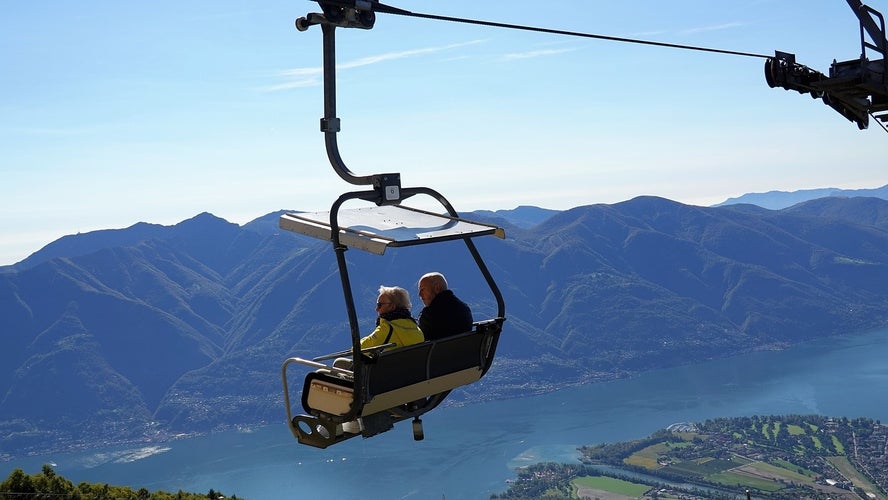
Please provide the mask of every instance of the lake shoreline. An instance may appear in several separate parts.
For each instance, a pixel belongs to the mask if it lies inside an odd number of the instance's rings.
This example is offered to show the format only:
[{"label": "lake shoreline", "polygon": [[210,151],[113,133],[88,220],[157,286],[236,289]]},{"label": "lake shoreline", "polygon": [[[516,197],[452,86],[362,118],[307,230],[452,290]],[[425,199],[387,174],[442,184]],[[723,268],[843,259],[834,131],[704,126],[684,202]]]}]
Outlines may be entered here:
[{"label": "lake shoreline", "polygon": [[[477,500],[506,490],[518,467],[541,462],[577,463],[579,446],[639,439],[676,422],[700,422],[710,418],[758,415],[812,414],[839,417],[864,417],[888,421],[888,401],[872,397],[888,385],[888,329],[859,335],[837,337],[784,350],[759,352],[651,372],[608,382],[569,386],[540,395],[441,407],[424,416],[425,440],[415,443],[409,426],[400,425],[371,439],[354,438],[324,450],[299,445],[283,422],[202,434],[176,440],[113,446],[80,452],[37,455],[1,463],[10,470],[16,467],[29,472],[39,471],[41,463],[57,462],[57,472],[74,481],[102,482],[150,489],[204,491],[213,488],[247,498],[288,499],[282,492],[297,490],[310,497],[417,500],[444,493],[449,500]],[[380,476],[375,465],[382,459],[401,474]],[[170,447],[162,452],[140,456],[138,449],[151,446]],[[373,493],[365,492],[368,481],[376,485]],[[121,457],[139,457],[131,462],[116,462]],[[340,479],[331,484],[331,474]]]}]

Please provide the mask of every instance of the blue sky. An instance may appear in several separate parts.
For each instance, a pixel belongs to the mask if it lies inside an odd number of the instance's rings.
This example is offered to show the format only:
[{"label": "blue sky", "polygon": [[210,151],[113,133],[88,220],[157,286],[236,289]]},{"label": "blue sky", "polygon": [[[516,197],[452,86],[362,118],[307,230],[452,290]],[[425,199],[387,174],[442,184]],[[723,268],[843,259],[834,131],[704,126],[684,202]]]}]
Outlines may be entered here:
[{"label": "blue sky", "polygon": [[[492,28],[380,14],[373,30],[337,29],[339,145],[345,164],[357,174],[400,171],[404,186],[429,186],[443,193],[459,211],[507,209],[529,204],[557,210],[654,194],[688,204],[710,205],[744,193],[829,187],[872,188],[888,184],[885,156],[888,135],[874,123],[864,132],[821,103],[796,93],[766,86],[762,59]],[[294,19],[319,10],[314,2],[273,0],[259,3],[199,0],[191,2],[13,2],[0,19],[0,169],[0,264],[12,264],[61,236],[146,222],[171,225],[206,211],[239,224],[280,209],[325,210],[341,192],[354,189],[330,169],[318,123],[323,113],[320,28],[297,32]],[[844,0],[685,0],[504,2],[404,0],[387,4],[417,12],[771,55],[776,50],[795,53],[799,62],[826,73],[832,60],[856,59],[861,53],[857,20]],[[872,0],[868,4],[888,15],[887,0]]]}]

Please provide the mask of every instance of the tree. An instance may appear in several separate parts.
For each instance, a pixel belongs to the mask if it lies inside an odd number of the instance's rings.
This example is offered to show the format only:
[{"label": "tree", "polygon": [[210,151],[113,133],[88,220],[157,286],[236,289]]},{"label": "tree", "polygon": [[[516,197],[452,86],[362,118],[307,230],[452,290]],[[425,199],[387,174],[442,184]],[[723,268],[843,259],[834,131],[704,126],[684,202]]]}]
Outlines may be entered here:
[{"label": "tree", "polygon": [[[221,492],[210,489],[208,494],[187,493],[180,490],[175,494],[160,491],[152,493],[144,487],[135,492],[128,487],[97,483],[81,482],[75,487],[71,481],[59,475],[49,465],[44,465],[40,474],[28,475],[21,469],[14,469],[9,477],[0,484],[0,500],[16,500],[26,498],[63,498],[69,500],[78,500],[82,498],[92,500],[198,500],[208,498],[215,500],[226,498]],[[237,500],[237,495],[232,495],[230,500]]]},{"label": "tree", "polygon": [[36,490],[30,475],[25,474],[23,470],[17,467],[4,482],[0,483],[0,491],[7,493],[22,493],[26,494],[31,493],[36,493]]},{"label": "tree", "polygon": [[61,476],[57,475],[50,465],[44,463],[40,474],[33,478],[34,485],[38,492],[43,493],[48,493],[54,495],[69,495],[75,492],[75,488],[72,482]]}]

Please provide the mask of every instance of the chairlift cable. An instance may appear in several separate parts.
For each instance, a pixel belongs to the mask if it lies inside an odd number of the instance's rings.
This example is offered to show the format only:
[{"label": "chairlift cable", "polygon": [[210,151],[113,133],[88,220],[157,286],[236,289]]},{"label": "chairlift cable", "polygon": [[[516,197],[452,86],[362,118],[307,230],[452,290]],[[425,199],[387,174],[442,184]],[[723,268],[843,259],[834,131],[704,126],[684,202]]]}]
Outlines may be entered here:
[{"label": "chairlift cable", "polygon": [[[417,13],[386,5],[377,2],[374,8],[377,12],[412,17],[460,23],[553,34],[596,39],[602,40],[662,47],[756,58],[770,60],[775,56],[747,52],[654,41],[564,30],[481,20],[431,14]],[[873,111],[867,112],[884,131],[888,134],[888,127]]]},{"label": "chairlift cable", "polygon": [[[594,39],[764,59],[765,63],[765,78],[771,88],[780,87],[819,98],[861,129],[867,128],[870,116],[888,133],[888,84],[885,79],[885,63],[888,59],[888,43],[885,39],[884,19],[879,12],[868,8],[857,0],[847,0],[861,22],[862,54],[860,60],[833,62],[828,76],[795,62],[795,54],[776,51],[774,56],[756,53],[622,37],[458,17],[413,12],[384,4],[376,0],[313,0],[320,4],[325,14],[311,14],[296,20],[296,28],[302,31],[315,24],[372,29],[377,12],[417,18]],[[865,56],[867,48],[875,49],[886,58],[870,61]],[[867,43],[863,36],[864,29],[879,44]],[[881,20],[881,24],[876,25],[874,18]]]},{"label": "chairlift cable", "polygon": [[687,50],[691,50],[766,59],[772,56],[746,52],[729,50],[670,43],[630,38],[555,29],[513,24],[464,18],[430,14],[417,13],[395,8],[377,8],[379,12],[405,16],[460,23],[537,32],[553,34],[589,38],[619,42],[640,44]]}]

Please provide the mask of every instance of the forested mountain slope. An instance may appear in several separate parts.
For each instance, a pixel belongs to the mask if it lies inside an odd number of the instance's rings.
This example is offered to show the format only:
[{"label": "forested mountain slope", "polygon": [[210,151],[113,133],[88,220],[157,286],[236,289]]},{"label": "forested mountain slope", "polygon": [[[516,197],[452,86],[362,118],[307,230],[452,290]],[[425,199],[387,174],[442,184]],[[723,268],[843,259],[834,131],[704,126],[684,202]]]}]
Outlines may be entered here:
[{"label": "forested mountain slope", "polygon": [[[126,229],[65,237],[0,274],[0,310],[4,348],[0,352],[0,448],[7,454],[64,442],[161,437],[234,425],[284,421],[279,365],[289,355],[313,356],[345,348],[349,343],[347,319],[335,258],[328,244],[279,230],[275,212],[241,227],[205,213],[170,227],[141,224]],[[507,240],[483,239],[477,243],[503,293],[508,317],[493,368],[481,382],[452,393],[449,403],[521,395],[563,385],[618,377],[646,370],[731,355],[745,350],[778,348],[809,339],[883,326],[888,320],[888,201],[875,198],[827,198],[775,212],[748,205],[698,208],[655,197],[640,197],[620,204],[584,206],[552,214],[524,208],[513,226],[507,212],[476,213],[478,220],[500,219],[507,227]],[[444,271],[454,290],[472,306],[477,320],[494,314],[494,301],[460,241],[393,250],[381,257],[354,250],[347,252],[360,321],[368,332],[373,326],[376,290],[381,283],[410,289],[416,314],[422,305],[415,293],[417,277],[430,270]]]}]

